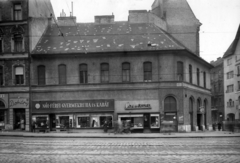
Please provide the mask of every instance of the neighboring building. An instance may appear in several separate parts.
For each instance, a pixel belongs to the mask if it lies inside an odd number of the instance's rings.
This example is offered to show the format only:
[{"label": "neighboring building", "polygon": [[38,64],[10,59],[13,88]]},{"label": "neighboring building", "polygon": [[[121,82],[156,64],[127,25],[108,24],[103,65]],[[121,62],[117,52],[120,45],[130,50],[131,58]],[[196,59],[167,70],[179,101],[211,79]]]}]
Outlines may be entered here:
[{"label": "neighboring building", "polygon": [[[129,20],[125,22],[114,22],[114,15],[100,16],[96,16],[94,23],[75,23],[65,24],[70,20],[75,21],[74,17],[57,18],[62,23],[49,25],[46,31],[31,54],[32,58],[31,70],[32,116],[32,120],[35,121],[38,128],[45,127],[50,128],[50,130],[63,130],[69,127],[74,128],[76,131],[88,129],[95,132],[101,129],[104,121],[108,120],[112,126],[113,121],[131,121],[135,132],[156,132],[168,130],[183,132],[184,131],[188,132],[206,128],[211,130],[211,112],[210,69],[214,67],[200,57],[190,51],[170,34],[165,31],[153,22],[134,22],[134,17],[130,14],[140,11],[130,11]],[[197,21],[193,14],[192,17]]]},{"label": "neighboring building", "polygon": [[224,116],[224,85],[223,62],[223,58],[219,57],[216,61],[212,61],[211,64],[215,67],[211,69],[211,82],[212,102],[212,109],[211,107],[212,113],[212,123],[218,124],[216,123],[221,122],[225,119]]},{"label": "neighboring building", "polygon": [[30,73],[29,66],[29,53],[35,46],[42,34],[46,28],[48,21],[47,17],[50,17],[50,13],[54,13],[52,11],[50,0],[34,1],[36,0],[19,0],[15,1],[9,0],[0,1],[0,128],[9,128],[25,130],[29,131],[29,125],[30,123],[29,118],[30,114],[29,109],[30,109],[29,104],[30,98],[29,91],[30,93],[29,84],[30,79],[29,75]]},{"label": "neighboring building", "polygon": [[239,27],[236,36],[232,43],[228,49],[225,53],[223,57],[224,59],[224,73],[225,75],[224,80],[224,84],[225,100],[224,98],[225,104],[225,120],[232,121],[237,120],[235,119],[240,119],[240,25]]}]

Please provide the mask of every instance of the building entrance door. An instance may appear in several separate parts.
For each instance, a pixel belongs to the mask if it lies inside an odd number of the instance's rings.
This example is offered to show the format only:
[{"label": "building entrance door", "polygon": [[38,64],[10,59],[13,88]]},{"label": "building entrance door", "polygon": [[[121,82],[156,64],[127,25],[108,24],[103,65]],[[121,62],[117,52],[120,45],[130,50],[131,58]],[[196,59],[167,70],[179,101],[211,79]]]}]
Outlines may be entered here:
[{"label": "building entrance door", "polygon": [[25,122],[26,124],[25,119],[25,109],[15,109],[14,112],[14,129],[18,129],[25,130]]},{"label": "building entrance door", "polygon": [[50,122],[49,120],[50,124],[48,125],[50,125],[50,129],[51,131],[55,131],[56,129],[56,115],[54,114],[50,114],[49,116]]},{"label": "building entrance door", "polygon": [[145,113],[144,116],[144,129],[149,129],[150,127],[150,113]]},{"label": "building entrance door", "polygon": [[197,125],[199,130],[202,130],[201,122],[202,120],[202,114],[197,114]]}]

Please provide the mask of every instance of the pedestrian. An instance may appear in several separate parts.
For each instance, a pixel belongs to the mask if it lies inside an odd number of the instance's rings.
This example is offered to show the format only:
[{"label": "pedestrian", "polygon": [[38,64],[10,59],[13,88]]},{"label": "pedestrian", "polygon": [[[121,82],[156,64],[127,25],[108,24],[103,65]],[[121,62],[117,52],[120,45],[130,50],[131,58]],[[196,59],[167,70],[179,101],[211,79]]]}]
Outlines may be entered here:
[{"label": "pedestrian", "polygon": [[221,123],[219,121],[217,125],[218,125],[218,131],[222,130],[221,129]]},{"label": "pedestrian", "polygon": [[24,120],[23,118],[20,122],[21,128],[21,130],[24,130]]}]

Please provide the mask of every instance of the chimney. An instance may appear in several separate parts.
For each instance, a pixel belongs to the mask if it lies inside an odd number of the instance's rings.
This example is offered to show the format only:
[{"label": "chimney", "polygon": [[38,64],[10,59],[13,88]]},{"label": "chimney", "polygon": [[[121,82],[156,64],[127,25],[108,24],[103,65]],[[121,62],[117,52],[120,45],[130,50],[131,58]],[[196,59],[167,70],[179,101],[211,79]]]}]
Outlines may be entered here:
[{"label": "chimney", "polygon": [[112,23],[114,22],[114,15],[103,15],[101,16],[95,16],[95,23],[103,24]]},{"label": "chimney", "polygon": [[149,21],[148,14],[147,10],[129,10],[128,22],[129,21],[131,23],[148,23]]}]

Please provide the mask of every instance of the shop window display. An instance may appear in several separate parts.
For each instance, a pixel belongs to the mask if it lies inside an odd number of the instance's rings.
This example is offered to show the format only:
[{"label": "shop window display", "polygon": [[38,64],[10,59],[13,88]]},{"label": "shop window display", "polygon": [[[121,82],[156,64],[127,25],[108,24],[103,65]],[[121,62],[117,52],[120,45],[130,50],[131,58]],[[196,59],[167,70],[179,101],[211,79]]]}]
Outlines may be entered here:
[{"label": "shop window display", "polygon": [[143,115],[123,115],[119,116],[119,117],[122,122],[122,123],[129,122],[130,122],[131,126],[131,127],[136,128],[143,128]]},{"label": "shop window display", "polygon": [[48,121],[47,117],[36,117],[35,126],[35,128],[48,128]]},{"label": "shop window display", "polygon": [[159,115],[151,115],[151,128],[159,128]]},{"label": "shop window display", "polygon": [[77,119],[78,123],[78,126],[81,128],[89,128],[90,126],[90,117],[78,117]]},{"label": "shop window display", "polygon": [[81,115],[77,116],[77,127],[80,128],[98,128],[103,127],[104,122],[107,121],[109,127],[112,127],[112,115],[109,115],[93,114],[91,115]]}]

